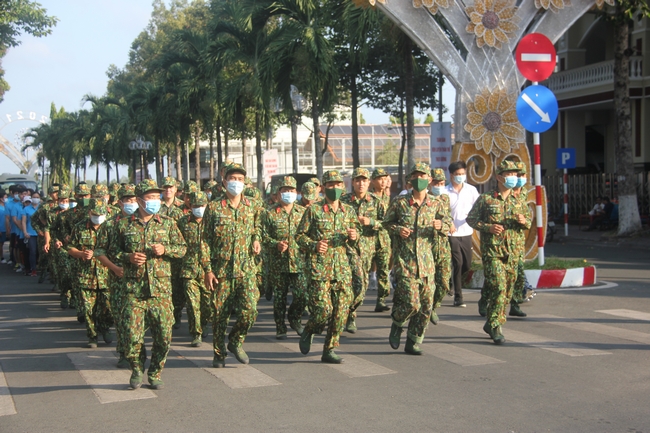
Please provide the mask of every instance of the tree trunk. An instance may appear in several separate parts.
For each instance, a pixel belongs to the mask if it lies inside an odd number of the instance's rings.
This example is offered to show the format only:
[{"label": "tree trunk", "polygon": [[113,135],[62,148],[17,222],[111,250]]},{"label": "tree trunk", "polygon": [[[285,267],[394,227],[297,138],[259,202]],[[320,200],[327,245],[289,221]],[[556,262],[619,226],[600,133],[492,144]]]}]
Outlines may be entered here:
[{"label": "tree trunk", "polygon": [[620,4],[616,3],[617,20],[615,22],[615,32],[614,97],[617,125],[617,142],[615,151],[617,180],[618,186],[619,216],[618,236],[628,235],[641,229],[641,224],[638,207],[632,147],[632,140],[631,109],[629,97],[629,62],[630,58],[629,43],[629,34],[628,19],[623,19],[625,15]]},{"label": "tree trunk", "polygon": [[100,173],[99,167],[99,163],[97,163],[96,166],[96,176],[95,183],[98,184],[99,182],[99,171]]},{"label": "tree trunk", "polygon": [[321,150],[320,129],[319,126],[319,110],[318,101],[317,97],[312,97],[312,110],[313,132],[313,152],[315,152],[315,157],[317,173],[317,177],[322,180],[323,172],[323,153]]},{"label": "tree trunk", "polygon": [[297,129],[297,115],[292,115],[291,126],[291,137],[292,143],[291,141],[292,161],[292,171],[294,174],[298,173],[298,152]]},{"label": "tree trunk", "polygon": [[[356,168],[361,165],[359,152],[358,119],[358,93],[356,79],[357,78],[355,73],[353,73],[351,79],[350,87],[351,95],[351,108],[352,124],[351,128],[352,140],[352,147],[353,167]],[[345,158],[345,154],[342,154],[342,158]]]},{"label": "tree trunk", "polygon": [[111,173],[110,164],[108,163],[106,163],[106,184],[109,185],[110,183],[110,171]]},{"label": "tree trunk", "polygon": [[249,171],[247,165],[247,146],[245,136],[246,138],[245,131],[245,127],[243,124],[241,134],[242,161],[242,164],[244,168],[247,172]]},{"label": "tree trunk", "polygon": [[416,147],[415,138],[414,115],[414,78],[412,52],[412,43],[409,38],[405,42],[404,58],[405,74],[405,95],[406,111],[407,133],[407,170],[409,170],[415,165],[415,151]]},{"label": "tree trunk", "polygon": [[83,165],[83,181],[86,182],[87,182],[87,163],[85,158],[84,156]]},{"label": "tree trunk", "polygon": [[181,161],[182,157],[181,158],[182,150],[182,141],[179,136],[179,140],[175,145],[176,161],[175,166],[176,164],[176,178],[179,180],[183,179],[182,178],[182,165]]},{"label": "tree trunk", "polygon": [[216,130],[217,148],[217,165],[219,168],[222,166],[223,160],[222,148],[221,135],[221,119],[217,118]]},{"label": "tree trunk", "polygon": [[116,180],[117,183],[122,183],[120,182],[119,167],[119,163],[116,162],[115,164]]},{"label": "tree trunk", "polygon": [[228,159],[229,157],[229,129],[227,124],[224,130],[224,161]]},{"label": "tree trunk", "polygon": [[256,148],[255,146],[257,165],[257,185],[258,189],[263,190],[264,183],[263,168],[262,143],[261,130],[261,121],[259,111],[257,111],[255,115],[256,142]]},{"label": "tree trunk", "polygon": [[406,142],[406,137],[404,128],[403,117],[403,113],[404,99],[400,97],[400,107],[401,111],[399,115],[400,121],[399,127],[401,131],[400,136],[400,147],[398,165],[398,192],[401,192],[404,188],[405,185],[404,180],[404,166],[403,166],[405,146]]},{"label": "tree trunk", "polygon": [[169,153],[166,155],[167,165],[167,176],[171,177],[173,176],[172,167],[172,159]]},{"label": "tree trunk", "polygon": [[196,124],[195,135],[195,181],[201,190],[201,170],[200,147],[200,134],[201,132],[198,121]]},{"label": "tree trunk", "polygon": [[[183,154],[183,164],[184,172],[183,179],[186,183],[190,178],[190,172],[189,149],[189,140],[185,141],[184,139],[183,141],[183,145],[182,147],[184,151]],[[189,133],[186,137],[190,137]]]},{"label": "tree trunk", "polygon": [[215,163],[214,156],[214,130],[211,126],[209,133],[209,180],[212,181],[214,180],[214,161]]},{"label": "tree trunk", "polygon": [[164,165],[160,150],[160,143],[158,138],[156,137],[154,140],[155,163],[156,171],[156,181],[161,184],[164,174]]}]

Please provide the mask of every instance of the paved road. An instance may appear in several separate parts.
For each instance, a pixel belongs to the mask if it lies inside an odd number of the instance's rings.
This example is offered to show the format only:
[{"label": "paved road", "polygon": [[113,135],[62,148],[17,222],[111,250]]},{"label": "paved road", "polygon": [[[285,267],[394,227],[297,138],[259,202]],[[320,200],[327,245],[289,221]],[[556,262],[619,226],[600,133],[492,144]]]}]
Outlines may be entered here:
[{"label": "paved road", "polygon": [[35,279],[13,275],[5,265],[0,268],[0,432],[13,432],[220,431],[391,432],[401,431],[448,432],[650,432],[648,411],[650,342],[650,251],[587,243],[549,243],[546,253],[570,257],[586,257],[599,265],[599,278],[619,285],[591,291],[544,291],[524,306],[529,318],[509,321],[504,328],[507,344],[496,347],[481,330],[483,323],[476,313],[477,293],[467,293],[468,309],[453,308],[449,297],[440,312],[441,324],[429,327],[422,357],[412,357],[388,347],[389,315],[372,313],[371,302],[361,308],[358,333],[342,338],[341,353],[348,361],[341,366],[329,366],[319,362],[322,337],[317,337],[310,356],[300,355],[296,336],[282,342],[275,341],[270,302],[260,301],[260,316],[246,344],[252,363],[244,368],[229,356],[226,370],[211,369],[210,344],[194,350],[185,326],[174,333],[173,347],[163,374],[165,390],[127,390],[129,373],[115,368],[114,345],[85,350],[85,332],[70,310],[62,311],[50,284],[37,285]]}]

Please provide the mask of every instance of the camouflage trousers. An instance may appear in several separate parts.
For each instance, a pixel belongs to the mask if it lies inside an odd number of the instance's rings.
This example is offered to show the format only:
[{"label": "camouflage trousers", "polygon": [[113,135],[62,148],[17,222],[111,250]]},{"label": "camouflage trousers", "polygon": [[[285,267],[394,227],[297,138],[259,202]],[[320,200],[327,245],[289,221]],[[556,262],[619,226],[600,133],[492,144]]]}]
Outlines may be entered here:
[{"label": "camouflage trousers", "polygon": [[207,324],[212,322],[212,311],[211,294],[207,289],[202,278],[197,278],[193,279],[187,278],[183,278],[183,286],[185,291],[187,310],[189,330],[190,335],[195,338],[201,336],[204,328]]},{"label": "camouflage trousers", "polygon": [[98,335],[106,333],[114,323],[111,310],[110,295],[107,290],[101,290],[82,288],[80,289],[81,307],[81,314],[85,317],[85,321],[88,339],[96,339]]},{"label": "camouflage trousers", "polygon": [[506,323],[506,308],[510,301],[516,278],[517,278],[516,269],[517,264],[515,260],[511,260],[507,258],[491,258],[483,257],[483,264],[485,280],[481,293],[481,297],[487,301],[487,321],[493,329]]},{"label": "camouflage trousers", "polygon": [[293,298],[288,311],[288,319],[290,324],[299,324],[307,302],[305,295],[304,281],[299,273],[280,273],[278,278],[274,280],[275,285],[273,288],[274,318],[276,326],[276,334],[287,334],[287,329],[285,321],[285,316],[287,312],[287,297],[289,288],[291,287]]},{"label": "camouflage trousers", "polygon": [[524,302],[523,296],[526,279],[525,274],[524,262],[523,257],[517,261],[516,266],[516,270],[517,274],[511,299],[511,304],[518,305]]},{"label": "camouflage trousers", "polygon": [[390,284],[389,275],[391,267],[390,264],[391,253],[390,238],[387,232],[381,230],[377,238],[383,238],[377,242],[373,259],[376,266],[376,271],[378,286],[378,291],[377,296],[378,300],[383,300],[390,295]]},{"label": "camouflage trousers", "polygon": [[185,305],[186,297],[183,283],[183,279],[179,277],[180,273],[180,269],[172,263],[172,293],[173,315],[175,323],[180,322],[182,317],[182,311]]},{"label": "camouflage trousers", "polygon": [[124,338],[126,350],[125,355],[133,370],[144,372],[144,359],[140,358],[144,343],[144,335],[148,324],[150,328],[153,341],[151,355],[151,361],[147,374],[150,379],[159,379],[169,351],[172,337],[173,313],[173,305],[169,297],[139,299],[129,295],[124,300],[121,317],[124,321],[125,334]]},{"label": "camouflage trousers", "polygon": [[53,268],[55,272],[57,286],[60,292],[60,297],[70,300],[71,296],[72,282],[73,275],[70,261],[71,259],[67,253],[63,248],[57,249],[50,249],[50,253],[53,260]]},{"label": "camouflage trousers", "polygon": [[230,279],[223,278],[219,280],[213,295],[214,314],[213,323],[213,346],[215,359],[224,360],[227,355],[225,340],[225,335],[231,314],[233,310],[237,316],[237,320],[232,328],[227,340],[238,347],[242,345],[248,332],[253,325],[258,315],[257,304],[259,297],[259,292],[255,284],[255,276],[251,274],[242,278]]},{"label": "camouflage trousers", "polygon": [[433,309],[439,308],[444,297],[450,292],[450,280],[452,272],[452,267],[451,248],[447,236],[439,236],[434,247],[435,277],[435,291],[433,301]]},{"label": "camouflage trousers", "polygon": [[310,317],[303,331],[310,334],[321,333],[327,325],[327,333],[324,346],[324,351],[331,350],[339,346],[339,340],[349,314],[349,308],[354,296],[351,287],[351,281],[347,279],[338,281],[327,281],[311,280],[309,287],[308,307],[310,312]]},{"label": "camouflage trousers", "polygon": [[46,271],[48,267],[48,254],[45,253],[44,250],[45,241],[44,236],[38,236],[37,241],[38,249],[39,253],[38,257],[37,270],[38,273],[42,273]]},{"label": "camouflage trousers", "polygon": [[348,257],[352,271],[352,279],[353,299],[350,305],[350,316],[356,319],[356,311],[363,303],[369,282],[369,278],[368,274],[372,266],[372,261],[375,251],[375,242],[373,237],[370,242],[360,242],[360,251],[358,255],[356,251],[348,251]]},{"label": "camouflage trousers", "polygon": [[119,279],[112,274],[109,278],[109,289],[111,305],[111,309],[115,326],[116,342],[116,351],[119,353],[124,355],[126,353],[126,349],[124,340],[124,336],[126,332],[125,327],[125,321],[122,316],[125,295],[123,293],[122,287]]},{"label": "camouflage trousers", "polygon": [[408,338],[419,345],[423,340],[432,310],[435,287],[434,277],[422,278],[414,278],[397,275],[397,282],[393,298],[393,306],[391,316],[394,324],[401,327],[408,321]]}]

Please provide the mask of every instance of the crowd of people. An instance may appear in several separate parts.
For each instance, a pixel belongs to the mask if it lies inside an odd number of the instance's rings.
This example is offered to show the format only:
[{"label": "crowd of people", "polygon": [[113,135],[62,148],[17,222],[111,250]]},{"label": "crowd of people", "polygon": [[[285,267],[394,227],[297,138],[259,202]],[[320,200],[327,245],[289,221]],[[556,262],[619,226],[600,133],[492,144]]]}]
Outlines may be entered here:
[{"label": "crowd of people", "polygon": [[[16,185],[0,199],[11,244],[8,264],[20,263],[28,275],[40,275],[41,282],[48,271],[60,294],[60,307],[76,309],[78,321],[85,323],[89,348],[97,348],[99,336],[108,344],[112,343],[114,326],[119,368],[131,368],[130,388],[142,386],[147,352],[144,345],[145,330],[150,330],[153,341],[147,373],[150,388],[163,388],[161,375],[170,346],[173,329],[180,329],[184,307],[192,346],[202,346],[211,325],[213,336],[213,368],[224,368],[228,351],[244,365],[250,361],[243,344],[257,317],[257,303],[261,295],[272,300],[277,339],[287,339],[287,325],[298,334],[301,353],[310,353],[314,335],[326,332],[321,361],[340,364],[344,360],[335,352],[342,332],[357,332],[357,311],[365,299],[368,286],[377,288],[374,312],[390,312],[392,322],[387,341],[394,350],[401,346],[403,329],[407,329],[404,351],[412,355],[422,355],[421,345],[429,323],[440,323],[436,311],[446,294],[454,296],[454,307],[463,308],[462,278],[472,264],[472,230],[479,230],[485,280],[478,311],[486,318],[485,331],[497,345],[505,341],[502,331],[508,303],[510,316],[526,317],[519,305],[529,296],[524,290],[524,231],[531,227],[531,214],[526,202],[526,165],[506,160],[496,169],[496,189],[482,194],[466,182],[466,164],[461,161],[451,164],[449,185],[444,170],[419,162],[409,170],[407,193],[391,198],[391,178],[385,170],[356,168],[352,174],[352,191],[347,192],[342,174],[337,170],[326,171],[321,179],[313,178],[299,188],[294,177],[286,175],[272,185],[270,197],[264,200],[241,164],[226,162],[220,170],[221,182],[206,182],[202,189],[193,181],[182,183],[168,176],[159,184],[148,178],[138,184],[86,185],[52,185],[44,204],[37,193]],[[225,340],[231,314],[237,318]],[[392,290],[392,308],[386,304]],[[287,309],[288,291],[293,297]]]}]

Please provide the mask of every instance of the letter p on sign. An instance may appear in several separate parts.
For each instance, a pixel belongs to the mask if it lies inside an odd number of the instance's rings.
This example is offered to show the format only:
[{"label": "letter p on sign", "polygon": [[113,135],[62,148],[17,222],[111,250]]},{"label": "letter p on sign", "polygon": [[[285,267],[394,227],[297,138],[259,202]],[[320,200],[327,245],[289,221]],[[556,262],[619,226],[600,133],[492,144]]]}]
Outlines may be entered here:
[{"label": "letter p on sign", "polygon": [[572,169],[576,167],[576,150],[573,148],[558,148],[557,151],[557,156],[556,161],[557,169]]}]

